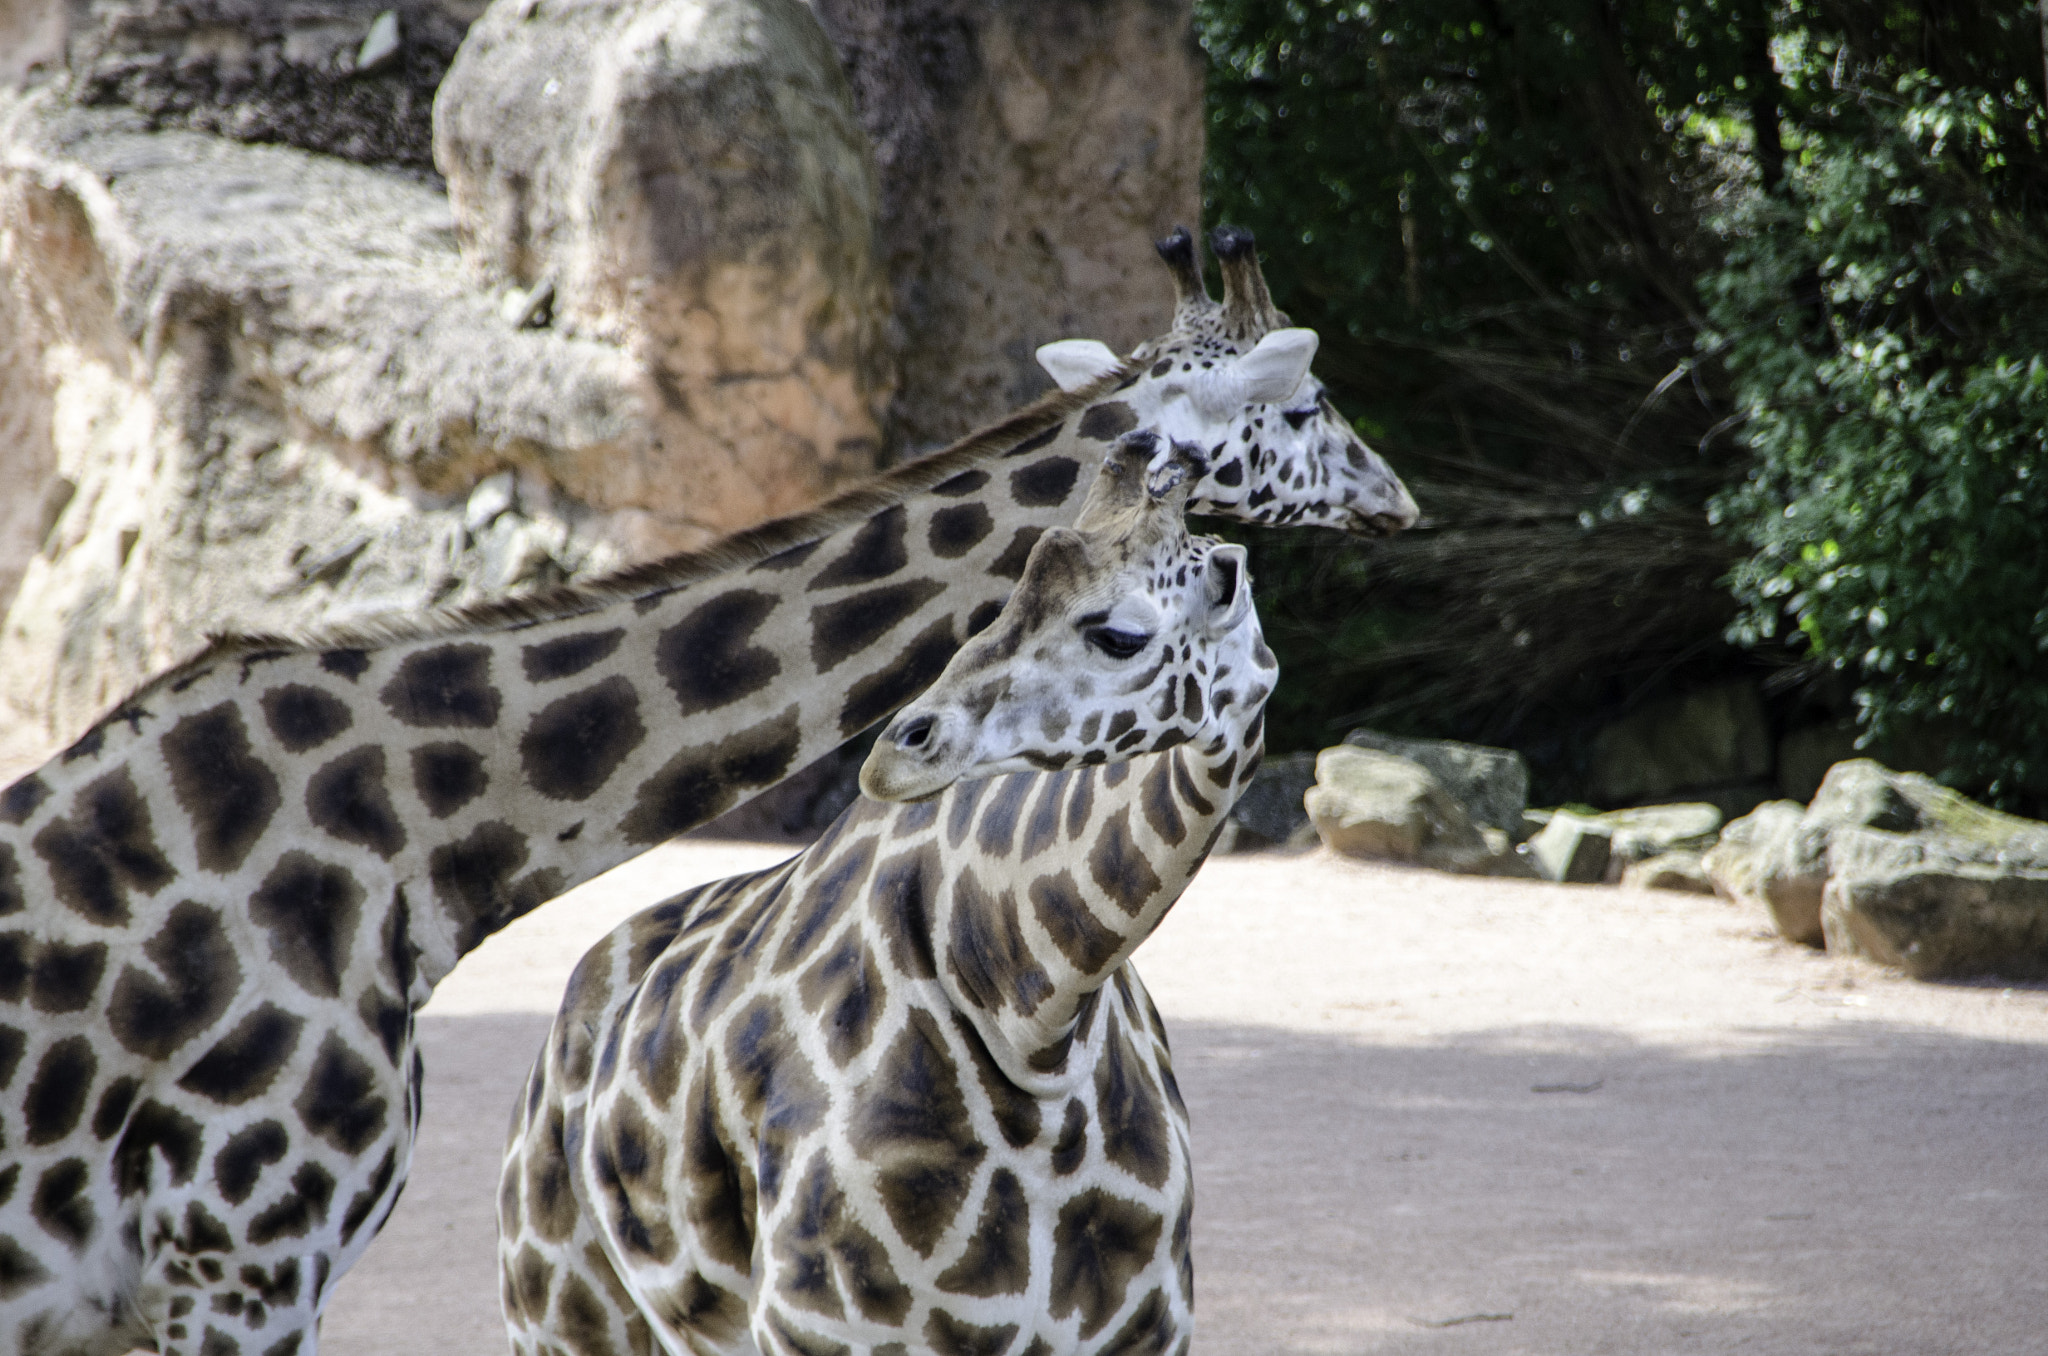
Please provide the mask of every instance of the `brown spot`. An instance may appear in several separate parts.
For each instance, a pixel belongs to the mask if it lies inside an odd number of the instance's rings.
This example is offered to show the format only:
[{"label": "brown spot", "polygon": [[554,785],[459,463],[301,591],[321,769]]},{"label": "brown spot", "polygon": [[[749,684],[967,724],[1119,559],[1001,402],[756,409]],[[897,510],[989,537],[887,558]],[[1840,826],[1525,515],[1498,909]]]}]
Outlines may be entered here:
[{"label": "brown spot", "polygon": [[977,502],[969,502],[938,510],[932,514],[927,531],[928,545],[933,554],[942,559],[959,559],[994,532],[995,522],[985,506]]},{"label": "brown spot", "polygon": [[225,1105],[238,1105],[267,1090],[296,1048],[304,1020],[267,1002],[252,1011],[213,1046],[176,1084],[181,1088]]},{"label": "brown spot", "polygon": [[[784,972],[808,960],[818,939],[841,917],[847,908],[862,897],[862,888],[873,864],[876,839],[864,836],[829,862],[802,889],[798,896],[787,901],[784,911],[790,918],[772,970],[776,973]],[[830,844],[822,841],[812,848],[810,856],[823,861]]]},{"label": "brown spot", "polygon": [[876,1188],[895,1229],[906,1244],[928,1258],[970,1194],[976,1168],[988,1151],[976,1138],[956,1068],[942,1031],[930,1013],[913,1009],[904,1028],[883,1056],[872,1077],[859,1090],[847,1131],[851,1149],[876,1169]]},{"label": "brown spot", "polygon": [[48,1233],[75,1253],[81,1253],[95,1231],[98,1220],[91,1201],[92,1175],[84,1159],[67,1157],[45,1169],[38,1181],[31,1202],[32,1214]]},{"label": "brown spot", "polygon": [[850,657],[864,651],[935,598],[946,592],[947,584],[935,579],[911,579],[867,589],[844,599],[814,607],[809,616],[812,661],[819,674],[827,673]]},{"label": "brown spot", "polygon": [[1079,436],[1095,441],[1110,442],[1137,427],[1138,419],[1135,410],[1127,403],[1120,401],[1108,401],[1090,407],[1083,416],[1078,427]]},{"label": "brown spot", "polygon": [[365,847],[388,862],[403,848],[408,838],[393,808],[385,783],[386,757],[383,747],[367,744],[333,760],[314,773],[307,783],[306,806],[310,822],[338,840]]},{"label": "brown spot", "polygon": [[[55,1015],[82,1011],[92,1004],[104,973],[108,950],[104,942],[73,946],[53,939],[36,948],[32,974],[28,978],[29,1001],[36,1011]],[[12,938],[0,938],[0,993],[11,999],[19,993],[19,982],[9,982],[17,960],[7,954]]]},{"label": "brown spot", "polygon": [[298,684],[288,684],[264,693],[260,703],[272,735],[287,752],[301,753],[332,740],[352,726],[353,716],[347,705],[338,698],[319,688]]},{"label": "brown spot", "polygon": [[955,1035],[975,1069],[982,1092],[987,1099],[993,1116],[1006,1142],[1013,1148],[1024,1148],[1036,1140],[1041,1127],[1041,1112],[1038,1100],[1010,1081],[991,1056],[979,1031],[965,1015],[956,1011],[951,1014]]},{"label": "brown spot", "polygon": [[160,931],[141,949],[157,973],[129,964],[115,983],[107,1011],[108,1026],[124,1047],[145,1058],[162,1060],[203,1031],[222,1015],[239,988],[242,975],[238,959],[217,912],[187,900],[171,908]]},{"label": "brown spot", "polygon": [[867,1048],[886,1003],[887,988],[882,974],[858,934],[850,931],[833,949],[814,963],[801,977],[798,989],[807,1011],[822,1023],[829,1054],[842,1068]]},{"label": "brown spot", "polygon": [[1028,1018],[1053,991],[1052,983],[1031,952],[1020,928],[1014,894],[1006,890],[996,896],[983,889],[972,868],[962,865],[955,876],[946,962],[963,995],[983,1010],[997,1013],[1008,1006]]},{"label": "brown spot", "polygon": [[515,875],[530,857],[525,837],[506,823],[484,822],[463,839],[436,848],[429,856],[429,875],[438,898],[458,925],[457,948],[462,955],[500,928],[562,892],[565,883],[560,872],[552,868],[539,869],[522,876]]},{"label": "brown spot", "polygon": [[609,1211],[609,1236],[631,1257],[665,1265],[676,1256],[677,1240],[669,1219],[664,1186],[666,1140],[661,1130],[648,1121],[631,1096],[619,1095],[610,1102],[604,1115],[590,1124],[592,1166]]},{"label": "brown spot", "polygon": [[393,717],[414,728],[492,728],[497,724],[503,697],[490,681],[491,650],[484,644],[448,644],[408,655],[379,695]]},{"label": "brown spot", "polygon": [[875,582],[900,571],[909,561],[906,547],[907,509],[901,504],[895,504],[875,514],[854,531],[847,549],[822,569],[806,586],[807,592]]},{"label": "brown spot", "polygon": [[1078,1099],[1070,1099],[1065,1108],[1062,1125],[1050,1155],[1050,1162],[1056,1175],[1065,1176],[1079,1168],[1086,1159],[1087,1145],[1086,1129],[1089,1118],[1085,1106]]},{"label": "brown spot", "polygon": [[249,900],[250,917],[269,931],[271,957],[307,992],[326,997],[338,997],[360,920],[364,891],[352,874],[340,866],[321,861],[302,851],[291,851],[284,854]]},{"label": "brown spot", "polygon": [[822,1123],[830,1100],[783,1021],[779,1004],[762,996],[732,1020],[727,1033],[727,1057],[732,1089],[741,1117],[756,1129],[757,1190],[771,1208],[780,1196],[789,1156],[801,1139]]},{"label": "brown spot", "polygon": [[1007,1169],[999,1168],[992,1174],[978,1224],[959,1259],[936,1280],[939,1288],[948,1292],[988,1297],[1024,1293],[1030,1282],[1029,1205],[1018,1179]]},{"label": "brown spot", "polygon": [[618,648],[626,634],[624,627],[609,630],[571,634],[523,647],[521,654],[523,672],[528,681],[536,683],[557,680],[578,674],[610,657]]},{"label": "brown spot", "polygon": [[1130,1316],[1102,1349],[1117,1352],[1121,1356],[1163,1356],[1182,1335],[1163,1292],[1155,1288],[1134,1308]]},{"label": "brown spot", "polygon": [[716,1094],[707,1070],[700,1066],[693,1079],[680,1113],[684,1211],[693,1235],[711,1259],[746,1274],[750,1269],[754,1242],[755,1189],[741,1162],[732,1155],[719,1130]]},{"label": "brown spot", "polygon": [[802,744],[798,705],[793,704],[777,715],[736,733],[712,747],[687,747],[642,785],[635,804],[620,827],[628,843],[653,844],[711,820],[735,803],[742,791],[773,784],[788,773]]},{"label": "brown spot", "polygon": [[717,709],[761,690],[781,672],[781,662],[772,651],[752,644],[753,635],[777,606],[776,595],[756,590],[734,589],[702,603],[679,622],[663,631],[656,645],[656,667],[671,688],[682,716]]},{"label": "brown spot", "polygon": [[379,1092],[381,1086],[375,1070],[346,1044],[336,1032],[327,1033],[294,1106],[308,1130],[344,1152],[360,1156],[381,1135],[386,1127],[388,1102]]},{"label": "brown spot", "polygon": [[111,926],[129,923],[128,890],[151,895],[173,879],[174,871],[154,840],[149,810],[126,769],[119,769],[88,785],[77,794],[71,815],[48,822],[31,842],[44,861],[59,900],[90,922]]},{"label": "brown spot", "polygon": [[29,1084],[20,1107],[26,1142],[35,1146],[53,1144],[72,1134],[82,1118],[97,1070],[97,1059],[86,1036],[74,1035],[55,1041],[45,1052]]},{"label": "brown spot", "polygon": [[[937,971],[931,945],[932,915],[945,874],[934,846],[927,844],[885,860],[876,869],[868,896],[889,940],[890,960],[909,979],[935,979]],[[909,809],[927,808],[937,802],[927,802]]]},{"label": "brown spot", "polygon": [[1171,1169],[1172,1151],[1169,1127],[1157,1087],[1120,1023],[1099,1058],[1095,1074],[1096,1102],[1105,1157],[1154,1189],[1164,1185]]},{"label": "brown spot", "polygon": [[[691,1272],[669,1293],[651,1295],[650,1299],[673,1328],[697,1335],[721,1348],[732,1349],[746,1335],[748,1324],[747,1306],[739,1296],[713,1283],[699,1273]],[[633,1353],[654,1353],[659,1351],[650,1334],[644,1343],[633,1347]],[[592,1266],[601,1260],[609,1274],[610,1264],[600,1251]],[[614,1302],[630,1304],[630,1298]]]},{"label": "brown spot", "polygon": [[943,1309],[933,1308],[927,1320],[923,1333],[936,1356],[998,1356],[1008,1348],[1019,1331],[1017,1324],[988,1327],[972,1324],[956,1318]]},{"label": "brown spot", "polygon": [[1076,970],[1086,977],[1106,973],[1127,940],[1122,934],[1104,925],[1085,901],[1070,872],[1065,871],[1034,877],[1027,891],[1037,919]]},{"label": "brown spot", "polygon": [[430,814],[437,818],[446,818],[483,793],[489,784],[483,757],[479,751],[458,742],[437,742],[416,747],[410,755],[415,791]]},{"label": "brown spot", "polygon": [[1163,1228],[1162,1217],[1142,1205],[1119,1198],[1100,1188],[1091,1188],[1065,1202],[1056,1223],[1049,1299],[1053,1317],[1060,1320],[1078,1312],[1081,1318],[1080,1337],[1091,1338],[1120,1310],[1129,1286],[1152,1263]]},{"label": "brown spot", "polygon": [[231,703],[224,703],[205,712],[187,717],[162,736],[158,746],[169,770],[177,800],[190,819],[198,863],[204,869],[225,874],[239,868],[281,804],[277,780],[272,771],[253,755],[241,712]]},{"label": "brown spot", "polygon": [[581,801],[598,792],[646,737],[648,731],[640,718],[638,695],[627,677],[614,676],[554,701],[533,717],[519,742],[522,766],[531,787],[553,800]]},{"label": "brown spot", "polygon": [[1149,861],[1135,843],[1129,826],[1129,808],[1118,810],[1105,821],[1088,856],[1089,871],[1094,883],[1126,914],[1134,917],[1156,898],[1163,884]]},{"label": "brown spot", "polygon": [[931,685],[960,647],[951,616],[940,617],[904,647],[884,667],[851,683],[839,719],[840,733],[849,737],[891,714]]},{"label": "brown spot", "polygon": [[851,1298],[864,1317],[880,1323],[900,1324],[914,1302],[912,1292],[902,1284],[881,1243],[861,1225],[832,1176],[828,1156],[821,1152],[813,1156],[794,1190],[794,1198],[773,1240],[777,1296],[807,1310],[838,1320],[846,1316],[842,1297]]},{"label": "brown spot", "polygon": [[1031,562],[1031,548],[1038,545],[1038,539],[1046,533],[1043,527],[1020,527],[1010,538],[1010,544],[1004,547],[1002,553],[989,563],[988,573],[998,579],[1018,580],[1024,578],[1024,567]]}]

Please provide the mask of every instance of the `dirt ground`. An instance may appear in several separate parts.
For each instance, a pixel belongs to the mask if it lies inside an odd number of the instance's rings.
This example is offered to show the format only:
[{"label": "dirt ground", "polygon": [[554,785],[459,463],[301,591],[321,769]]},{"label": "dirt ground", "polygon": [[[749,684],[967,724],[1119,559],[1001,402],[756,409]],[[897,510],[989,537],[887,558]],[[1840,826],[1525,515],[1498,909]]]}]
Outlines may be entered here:
[{"label": "dirt ground", "polygon": [[[1541,1354],[1741,1352],[1749,1356],[1981,1356],[2048,1351],[2048,987],[1921,984],[1775,941],[1760,917],[1701,896],[1467,879],[1346,861],[1322,853],[1215,860],[1137,959],[1168,1021],[1196,1136],[1198,1352],[1208,1356],[1345,1353]],[[367,1258],[340,1284],[325,1325],[326,1356],[497,1356],[507,1350],[497,1315],[491,1199],[508,1112],[570,967],[590,939],[659,893],[776,860],[787,848],[695,842],[667,846],[554,903],[481,948],[443,985],[421,1020],[428,1072],[425,1123],[406,1198]]]}]

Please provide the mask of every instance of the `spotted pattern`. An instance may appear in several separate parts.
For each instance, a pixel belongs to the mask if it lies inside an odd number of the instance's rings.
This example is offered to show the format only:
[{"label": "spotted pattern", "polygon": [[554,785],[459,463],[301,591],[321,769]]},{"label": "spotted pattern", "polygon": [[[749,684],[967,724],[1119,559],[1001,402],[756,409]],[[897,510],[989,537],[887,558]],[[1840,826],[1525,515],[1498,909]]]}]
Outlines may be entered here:
[{"label": "spotted pattern", "polygon": [[[310,1352],[316,1308],[378,1227],[402,1183],[420,1096],[411,1013],[465,949],[552,894],[745,799],[887,716],[933,681],[964,641],[990,632],[1042,532],[1072,522],[1087,473],[1125,423],[1199,446],[1212,464],[1194,499],[1248,522],[1354,525],[1378,464],[1325,403],[1201,413],[1176,385],[1256,340],[1243,315],[1191,303],[1104,394],[1053,403],[860,492],[845,504],[690,561],[642,567],[598,591],[569,591],[423,623],[415,639],[225,645],[133,695],[50,764],[0,792],[0,1351],[153,1348],[173,1356]],[[817,939],[769,967],[788,994],[779,1019],[827,1089],[893,1050],[912,1000],[972,975],[988,1007],[965,1002],[935,1024],[963,1098],[986,1111],[984,1157],[930,1260],[913,1262],[885,1218],[860,1220],[904,1285],[924,1297],[971,1237],[987,1259],[1003,1250],[979,1225],[1008,1170],[1028,1196],[1047,1175],[1010,1160],[1029,1151],[1072,1164],[1064,1185],[1118,1172],[1093,1118],[1072,1138],[1063,1098],[1041,1107],[999,1071],[1032,1078],[1106,1038],[1107,1006],[1084,1002],[1070,1033],[1047,1036],[1073,975],[1116,962],[1129,919],[1103,895],[1070,823],[1088,820],[1091,778],[944,846],[936,804],[904,807],[845,903],[803,914]],[[589,1259],[603,1254],[587,1225],[511,1275],[549,1301],[585,1350],[650,1351],[660,1323],[685,1324],[721,1343],[745,1342],[762,1166],[723,1119],[698,1123],[668,1155],[706,1262],[649,1280],[638,1301]],[[702,901],[699,926],[636,941],[637,964],[657,958],[679,1010],[715,1019],[765,982],[752,954],[717,937],[780,918],[735,892]],[[968,1350],[1006,1328],[974,1293],[914,1302],[898,1326],[904,1343]],[[1156,863],[1171,788],[1192,845],[1204,835],[1186,787],[1225,788],[1233,779],[1208,766],[1129,805],[1132,839]],[[887,1275],[859,1240],[808,1251],[842,1279],[848,1314],[892,1311]],[[1000,869],[974,872],[994,922],[960,922],[943,856],[1005,843]],[[812,1141],[799,1135],[774,1169],[776,1211],[813,1169]],[[759,1328],[802,1350],[844,1347],[791,1310]],[[829,1232],[872,1198],[825,1193],[811,1215]],[[1025,939],[1053,995],[999,970]],[[723,1096],[679,1073],[661,1102]],[[1052,1350],[1020,1317],[1013,1356]],[[1136,1300],[1096,1340],[1140,1332]],[[1033,1228],[1051,1229],[1056,1207],[1031,1196]],[[30,1090],[49,1143],[27,1142]],[[989,1026],[1030,1021],[1006,1051]]]},{"label": "spotted pattern", "polygon": [[[1252,621],[1207,644],[1203,672],[1232,671],[1239,696],[1201,704],[1209,719],[1170,750],[1108,765],[957,781],[924,803],[858,802],[806,852],[778,867],[697,888],[625,922],[584,957],[516,1113],[499,1190],[503,1297],[515,1352],[599,1352],[720,1349],[747,1326],[783,1351],[922,1350],[950,1353],[1169,1351],[1185,1347],[1191,1324],[1188,1140],[1158,1015],[1125,962],[1190,880],[1251,767],[1272,667]],[[992,636],[1022,612],[1065,627],[1065,611],[1023,591],[1091,582],[1032,568]],[[1130,721],[1098,721],[1101,741],[1159,737],[1149,693],[1136,692]],[[963,650],[915,710],[951,691],[974,658]],[[1171,717],[1181,718],[1180,670],[1156,665],[1147,681],[1172,688]]]}]

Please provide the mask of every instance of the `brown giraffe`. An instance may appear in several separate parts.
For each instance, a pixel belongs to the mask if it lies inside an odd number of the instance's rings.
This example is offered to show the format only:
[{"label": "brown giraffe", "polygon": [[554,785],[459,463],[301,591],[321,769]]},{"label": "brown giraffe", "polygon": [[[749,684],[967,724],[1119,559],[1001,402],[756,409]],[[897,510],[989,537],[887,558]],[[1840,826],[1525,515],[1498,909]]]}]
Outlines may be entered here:
[{"label": "brown giraffe", "polygon": [[1066,389],[974,436],[809,512],[690,554],[579,587],[364,634],[224,641],[144,687],[64,754],[0,795],[0,1352],[92,1356],[149,1344],[169,1356],[311,1356],[329,1288],[380,1228],[407,1173],[421,1089],[412,1015],[461,956],[493,931],[561,891],[775,783],[914,697],[1000,606],[1042,531],[1073,519],[1084,466],[1138,425],[1207,449],[1208,469],[1193,488],[1204,507],[1248,521],[1399,528],[1415,516],[1405,490],[1329,408],[1306,371],[1305,339],[1271,312],[1248,244],[1224,239],[1225,302],[1206,300],[1184,235],[1164,249],[1183,290],[1174,330],[1117,364],[1070,343],[1048,358]]},{"label": "brown giraffe", "polygon": [[500,1189],[502,1297],[519,1356],[896,1352],[959,1356],[1184,1352],[1191,1327],[1190,1174],[1186,1124],[1158,1015],[1126,962],[1188,884],[1260,758],[1262,711],[1277,670],[1253,613],[1241,548],[1188,537],[1180,521],[1185,489],[1146,487],[1147,439],[1108,462],[1076,526],[1042,536],[1006,609],[882,735],[861,775],[865,791],[900,803],[857,802],[813,847],[783,865],[690,890],[627,921],[581,961],[514,1121]]}]

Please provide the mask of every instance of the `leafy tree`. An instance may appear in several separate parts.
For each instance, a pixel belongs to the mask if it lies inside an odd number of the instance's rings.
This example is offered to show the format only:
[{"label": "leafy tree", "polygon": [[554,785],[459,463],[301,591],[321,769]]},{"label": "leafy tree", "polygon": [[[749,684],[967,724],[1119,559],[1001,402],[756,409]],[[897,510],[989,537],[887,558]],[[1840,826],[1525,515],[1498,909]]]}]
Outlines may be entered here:
[{"label": "leafy tree", "polygon": [[1780,192],[1740,201],[1719,224],[1731,240],[1726,265],[1703,280],[1755,464],[1744,483],[1714,500],[1711,512],[1750,550],[1731,580],[1744,609],[1732,632],[1743,644],[1767,650],[1780,641],[1809,674],[1840,673],[1850,679],[1868,740],[1879,743],[1917,727],[1947,735],[1947,779],[2012,804],[2048,793],[2048,266],[2041,210],[2048,202],[2038,70],[2012,69],[2011,46],[2033,26],[2028,5],[1978,11],[1975,34],[1936,29],[1950,78],[1984,83],[1950,84],[1924,64],[1923,33],[1811,25],[1780,45],[1787,87],[1803,106],[1788,128],[1789,166]]}]

